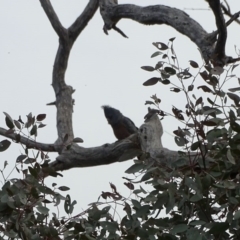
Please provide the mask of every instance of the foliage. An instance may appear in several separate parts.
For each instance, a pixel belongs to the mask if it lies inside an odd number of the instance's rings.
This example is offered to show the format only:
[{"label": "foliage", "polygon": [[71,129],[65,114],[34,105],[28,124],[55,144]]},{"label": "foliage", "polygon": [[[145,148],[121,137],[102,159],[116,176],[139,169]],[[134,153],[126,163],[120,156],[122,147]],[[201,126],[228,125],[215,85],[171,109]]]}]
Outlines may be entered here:
[{"label": "foliage", "polygon": [[[239,106],[240,98],[235,92],[240,90],[239,84],[240,80],[233,73],[237,65],[228,66],[224,69],[207,64],[200,65],[191,59],[189,68],[181,69],[173,47],[174,37],[167,44],[157,42],[152,44],[159,50],[151,56],[163,58],[154,66],[145,66],[141,69],[152,72],[156,71],[160,76],[154,77],[146,81],[143,85],[147,86],[162,84],[176,94],[184,94],[186,101],[185,109],[179,109],[173,105],[171,114],[161,109],[161,100],[157,95],[153,95],[145,104],[156,108],[161,118],[175,117],[181,124],[174,132],[176,144],[181,148],[178,159],[172,163],[164,165],[148,158],[137,160],[125,173],[134,175],[134,179],[126,178],[125,184],[132,192],[131,197],[125,198],[119,193],[115,185],[110,184],[111,192],[103,191],[97,202],[92,204],[87,210],[75,216],[71,216],[76,202],[72,201],[69,195],[63,196],[58,192],[69,190],[64,186],[58,187],[54,183],[51,188],[44,184],[44,175],[48,169],[48,175],[57,176],[46,167],[50,160],[46,153],[38,150],[32,158],[29,153],[28,148],[24,148],[24,153],[17,158],[16,165],[17,171],[23,174],[22,179],[8,179],[4,177],[4,184],[0,193],[0,233],[1,239],[125,239],[150,239],[186,239],[190,240],[215,239],[240,239],[240,211],[239,207],[240,197],[239,170],[240,143]],[[19,118],[18,122],[5,113],[9,133],[19,131],[19,137],[23,134],[22,129],[30,129],[29,136],[36,137],[45,115],[39,115],[35,118],[29,113],[26,124]],[[64,201],[64,208],[68,217],[60,218],[56,213],[50,214],[50,206],[58,207],[60,201]],[[115,206],[122,206],[124,213],[120,220],[115,215]],[[0,145],[0,151],[5,151],[9,145],[9,141],[3,140]],[[229,80],[231,81],[231,88],[225,89]],[[234,80],[237,80],[237,86],[233,86]],[[4,176],[4,169],[0,172]],[[196,93],[191,95],[194,89]],[[107,201],[102,203],[100,199]],[[203,78],[204,84],[200,83]],[[196,98],[195,94],[201,95]]]},{"label": "foliage", "polygon": [[[176,144],[183,149],[179,153],[179,159],[163,170],[161,165],[155,164],[147,183],[152,185],[154,189],[150,194],[152,199],[157,198],[148,205],[152,212],[147,216],[151,220],[155,209],[165,210],[168,217],[163,219],[154,217],[153,223],[161,229],[160,235],[168,234],[168,239],[239,239],[240,216],[239,205],[240,196],[239,177],[239,168],[240,164],[239,157],[240,150],[239,140],[240,126],[238,122],[240,114],[239,107],[240,96],[232,92],[239,91],[240,78],[234,75],[233,71],[239,65],[231,65],[225,69],[208,64],[204,64],[200,67],[195,61],[189,61],[190,67],[186,69],[181,69],[173,47],[173,39],[169,40],[168,47],[162,49],[163,43],[152,43],[159,49],[168,53],[156,52],[151,57],[161,56],[167,60],[158,62],[155,67],[146,66],[141,68],[148,71],[153,69],[159,73],[158,81],[153,78],[146,81],[143,85],[147,86],[159,83],[166,85],[171,84],[170,91],[185,95],[186,102],[185,109],[179,109],[173,106],[171,114],[161,110],[161,100],[155,94],[151,97],[154,101],[146,101],[147,105],[152,105],[159,110],[159,115],[163,117],[172,116],[179,120],[183,126],[173,130]],[[227,82],[231,80],[231,87],[226,92]],[[190,95],[194,88],[198,90],[195,94]],[[164,222],[160,225],[155,224],[160,220]],[[232,87],[236,79],[237,87]],[[205,83],[200,85],[201,77]],[[194,68],[198,72],[193,76]],[[145,197],[142,202],[147,202]],[[201,97],[195,97],[196,93]]]}]

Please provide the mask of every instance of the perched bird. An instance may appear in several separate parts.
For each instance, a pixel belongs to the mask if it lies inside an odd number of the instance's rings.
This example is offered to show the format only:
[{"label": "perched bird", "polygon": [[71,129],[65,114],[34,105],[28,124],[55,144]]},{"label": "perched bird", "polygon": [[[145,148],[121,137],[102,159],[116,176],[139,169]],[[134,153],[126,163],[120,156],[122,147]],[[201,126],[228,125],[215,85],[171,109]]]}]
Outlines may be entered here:
[{"label": "perched bird", "polygon": [[108,122],[111,126],[113,130],[114,134],[118,140],[122,140],[122,139],[126,138],[132,134],[138,131],[138,129],[135,125],[130,119],[126,117],[118,110],[109,106],[104,105],[102,107],[104,111],[105,116]]}]

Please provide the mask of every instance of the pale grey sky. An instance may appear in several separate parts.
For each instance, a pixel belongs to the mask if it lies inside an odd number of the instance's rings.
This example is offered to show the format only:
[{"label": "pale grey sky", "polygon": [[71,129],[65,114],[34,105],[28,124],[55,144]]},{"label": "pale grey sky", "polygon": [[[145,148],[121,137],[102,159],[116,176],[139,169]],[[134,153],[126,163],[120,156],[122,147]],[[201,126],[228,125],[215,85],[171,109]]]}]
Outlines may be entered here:
[{"label": "pale grey sky", "polygon": [[[201,58],[196,46],[188,39],[169,27],[163,25],[145,26],[129,20],[121,20],[118,25],[130,39],[126,39],[114,31],[110,31],[108,37],[102,32],[103,22],[98,11],[77,40],[71,52],[66,77],[66,83],[77,90],[74,94],[75,102],[73,122],[75,136],[84,139],[83,147],[92,147],[115,141],[113,133],[104,116],[101,106],[107,104],[119,109],[123,114],[130,117],[138,127],[143,123],[143,116],[147,113],[147,108],[144,104],[155,92],[162,100],[161,106],[163,110],[171,111],[172,105],[184,109],[184,98],[183,94],[170,93],[169,87],[160,84],[150,87],[141,86],[144,81],[158,74],[142,71],[140,67],[146,65],[155,65],[160,58],[149,58],[157,50],[151,43],[158,41],[167,43],[169,38],[176,37],[174,44],[176,53],[183,68],[189,66],[189,60],[195,60],[201,64]],[[48,116],[44,122],[48,126],[39,131],[38,142],[54,142],[56,138],[55,108],[46,106],[46,104],[55,100],[51,82],[52,68],[58,45],[58,38],[38,1],[26,0],[17,1],[9,0],[2,0],[0,11],[0,27],[1,31],[0,58],[1,69],[0,73],[1,85],[1,93],[0,112],[6,111],[16,120],[20,114],[23,118],[31,111],[34,115],[45,112]],[[134,163],[129,161],[100,167],[77,169],[73,169],[63,172],[64,178],[47,178],[48,183],[56,182],[58,186],[65,185],[71,187],[70,196],[78,202],[74,213],[78,213],[90,202],[96,201],[102,190],[109,191],[109,181],[118,186],[120,192],[126,196],[130,193],[123,184],[122,176],[127,176],[123,172]],[[213,14],[208,9],[207,3],[203,0],[165,1],[150,0],[126,1],[119,0],[119,4],[128,3],[144,5],[162,4],[182,9],[197,9],[185,11],[198,21],[206,30],[210,32],[216,29]],[[67,28],[82,11],[88,0],[76,1],[53,0],[52,3],[63,25]],[[171,134],[180,123],[174,119],[169,117],[162,121],[164,128],[163,145],[170,149],[178,149]],[[227,49],[227,54],[236,57],[234,50],[234,44],[240,49],[240,26],[234,23],[229,27]],[[1,153],[0,168],[5,160],[10,162],[6,172],[10,172],[17,157],[23,151],[19,145],[13,143],[8,151]],[[228,0],[233,11],[240,11],[240,2],[235,0]],[[0,126],[5,127],[4,114],[0,115]],[[197,97],[201,96],[202,92],[198,90],[194,92]],[[17,177],[16,173],[12,173],[11,177]],[[55,154],[49,154],[53,160]],[[0,140],[5,139],[0,136]]]}]

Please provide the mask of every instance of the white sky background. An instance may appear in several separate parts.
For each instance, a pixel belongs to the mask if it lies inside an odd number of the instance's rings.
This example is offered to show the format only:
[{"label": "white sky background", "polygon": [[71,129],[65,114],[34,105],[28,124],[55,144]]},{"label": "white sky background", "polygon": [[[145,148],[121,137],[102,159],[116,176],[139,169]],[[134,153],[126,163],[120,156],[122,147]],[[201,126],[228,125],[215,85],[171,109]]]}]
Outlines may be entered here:
[{"label": "white sky background", "polygon": [[[140,66],[149,65],[154,66],[161,58],[150,58],[151,54],[158,50],[151,43],[158,41],[167,43],[169,38],[175,37],[174,46],[182,68],[189,67],[188,60],[195,60],[201,64],[201,59],[196,45],[173,29],[164,25],[144,26],[130,20],[121,20],[117,25],[130,39],[126,39],[114,31],[110,31],[107,37],[103,32],[103,22],[98,11],[74,44],[70,56],[65,82],[76,90],[73,96],[75,100],[73,122],[75,137],[80,137],[84,140],[83,147],[92,147],[114,142],[115,138],[104,116],[101,106],[107,104],[119,109],[123,114],[130,117],[138,127],[143,123],[143,117],[147,112],[147,108],[144,104],[146,100],[150,100],[150,96],[156,93],[162,100],[161,109],[171,112],[172,105],[184,110],[185,103],[183,94],[169,92],[170,85],[164,85],[160,84],[149,87],[142,86],[143,82],[152,77],[159,75],[141,70]],[[55,107],[45,105],[55,100],[55,95],[51,86],[52,68],[58,46],[58,38],[42,8],[39,1],[25,0],[18,1],[8,0],[1,0],[0,17],[1,36],[0,41],[0,62],[1,68],[0,75],[1,87],[0,112],[6,111],[16,120],[20,114],[25,121],[25,115],[31,112],[35,115],[46,112],[47,117],[44,123],[48,125],[39,131],[38,141],[52,144],[56,139],[56,112]],[[91,168],[73,169],[63,172],[64,178],[47,178],[48,183],[56,182],[58,186],[65,185],[72,189],[68,192],[78,203],[73,214],[77,214],[86,207],[88,203],[95,201],[102,191],[110,191],[109,182],[114,183],[122,194],[127,197],[131,192],[123,185],[122,176],[133,177],[123,173],[126,169],[132,165],[132,160],[127,162]],[[184,10],[192,17],[198,21],[209,33],[216,29],[213,14],[208,9],[207,3],[203,0],[165,1],[150,0],[124,1],[119,0],[119,4],[130,3],[144,6],[158,4],[162,4],[175,7],[183,10],[192,8],[196,10]],[[87,0],[64,0],[53,0],[52,4],[62,24],[67,28],[77,18],[88,2]],[[180,123],[174,119],[168,116],[162,122],[165,132],[163,138],[163,144],[166,148],[177,150],[172,133]],[[7,174],[11,171],[18,155],[23,152],[21,146],[13,143],[8,150],[0,155],[0,169],[6,159],[10,163],[5,172]],[[236,57],[234,50],[234,44],[240,49],[240,26],[234,23],[228,29],[227,54]],[[228,0],[233,11],[240,11],[240,2],[235,0]],[[0,127],[6,127],[3,113],[0,117]],[[198,90],[193,92],[197,98],[201,96],[203,92]],[[10,177],[18,177],[15,171]],[[50,154],[52,160],[56,155]],[[199,77],[197,84],[202,81]],[[0,137],[0,141],[6,138]],[[237,83],[233,82],[235,88]],[[202,8],[207,10],[197,10]]]}]

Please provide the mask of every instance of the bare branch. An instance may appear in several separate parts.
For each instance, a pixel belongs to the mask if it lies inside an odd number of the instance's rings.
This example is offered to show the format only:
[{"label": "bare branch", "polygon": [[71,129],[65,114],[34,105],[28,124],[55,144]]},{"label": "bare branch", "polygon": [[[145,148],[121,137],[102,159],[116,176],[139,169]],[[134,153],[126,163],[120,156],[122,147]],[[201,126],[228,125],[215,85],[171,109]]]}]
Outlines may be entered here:
[{"label": "bare branch", "polygon": [[[123,37],[128,38],[126,34],[119,28],[115,26],[113,26],[113,29],[123,36]],[[108,35],[108,34],[107,33],[107,35]]]},{"label": "bare branch", "polygon": [[67,31],[62,25],[60,21],[51,4],[50,0],[40,0],[42,6],[52,26],[57,34],[58,34],[59,38],[65,39],[67,36]]},{"label": "bare branch", "polygon": [[232,14],[229,6],[226,0],[225,2],[227,6],[226,8],[222,2],[221,7],[222,9],[224,14],[230,17],[230,19],[226,24],[227,26],[234,21],[238,23],[239,24],[240,24],[240,20],[236,18],[239,18],[240,12],[238,12],[234,14]]},{"label": "bare branch", "polygon": [[61,24],[49,0],[40,0],[41,4],[53,27],[59,37],[59,46],[55,60],[54,64],[52,80],[52,85],[54,89],[56,97],[56,101],[50,104],[56,105],[57,109],[57,122],[58,138],[55,145],[62,145],[65,135],[68,134],[70,142],[74,138],[72,124],[73,101],[72,96],[73,91],[72,87],[65,85],[65,74],[67,67],[70,52],[73,42],[69,40],[68,32]]},{"label": "bare branch", "polygon": [[49,166],[55,171],[60,171],[67,170],[71,168],[85,167],[89,167],[103,165],[130,160],[139,155],[143,153],[148,153],[148,161],[153,161],[157,164],[166,165],[172,164],[178,160],[178,151],[172,151],[162,147],[161,141],[161,137],[163,133],[162,125],[157,115],[155,113],[150,119],[146,120],[146,123],[141,126],[138,133],[132,135],[125,139],[116,142],[112,144],[106,144],[102,146],[93,148],[82,148],[75,144],[73,144],[69,150],[65,150],[61,155],[57,157],[56,161],[52,162]]},{"label": "bare branch", "polygon": [[[221,11],[220,0],[208,0],[209,3],[215,15],[217,27],[217,31],[209,34],[205,31],[201,25],[184,12],[178,9],[169,7],[168,6],[158,5],[143,7],[130,4],[125,4],[119,5],[113,0],[100,0],[100,10],[104,23],[104,32],[107,33],[107,31],[113,29],[115,30],[117,22],[122,18],[131,19],[140,23],[148,25],[159,24],[165,24],[170,26],[193,41],[199,48],[206,63],[212,61],[216,65],[222,66],[232,61],[232,57],[225,57],[225,46],[227,35],[226,25]],[[228,23],[229,24],[239,16],[237,12]],[[216,40],[217,42],[215,47]]]},{"label": "bare branch", "polygon": [[[130,136],[127,138],[111,144],[104,144],[103,146],[88,148],[83,148],[74,143],[71,143],[66,147],[62,145],[50,144],[45,144],[37,142],[22,136],[18,136],[14,133],[9,134],[7,130],[0,128],[0,135],[4,136],[22,144],[26,145],[26,147],[49,152],[62,152],[56,159],[48,165],[46,171],[44,169],[44,177],[48,176],[48,170],[53,171],[64,171],[73,168],[98,166],[131,160],[135,157],[146,153],[143,160],[153,162],[157,165],[166,166],[171,170],[171,166],[179,159],[179,155],[177,151],[173,151],[163,147],[161,141],[163,130],[162,125],[157,115],[155,114],[146,119],[145,123],[139,128],[139,132]],[[188,153],[196,160],[197,153]]]},{"label": "bare branch", "polygon": [[15,133],[10,133],[9,135],[8,130],[7,130],[3,128],[0,128],[0,135],[4,136],[15,141],[15,142],[19,142],[24,145],[28,148],[30,148],[44,151],[49,152],[59,152],[59,150],[63,147],[55,144],[49,144],[37,142],[30,139],[26,137],[22,136],[19,135]]},{"label": "bare branch", "polygon": [[218,0],[208,0],[209,5],[213,12],[216,20],[216,24],[218,31],[218,37],[215,49],[213,53],[213,57],[214,61],[216,61],[215,65],[219,65],[224,66],[225,64],[226,63],[222,61],[226,58],[225,52],[225,48],[227,37],[227,31],[225,22],[221,9],[220,1]]},{"label": "bare branch", "polygon": [[72,145],[71,150],[64,151],[61,155],[57,157],[56,161],[52,162],[49,166],[55,171],[60,171],[67,170],[71,168],[99,166],[113,163],[117,162],[121,162],[133,159],[135,157],[141,153],[140,146],[128,139],[123,139],[125,140],[118,141],[112,144],[106,144],[102,146],[98,147],[90,148],[81,148],[76,145]]},{"label": "bare branch", "polygon": [[90,20],[93,16],[98,8],[99,4],[99,0],[90,0],[88,4],[85,8],[83,12],[82,13],[69,28],[69,36],[75,41],[78,36],[87,25]]},{"label": "bare branch", "polygon": [[102,16],[104,23],[104,28],[108,30],[112,29],[120,19],[124,18],[133,20],[145,25],[164,24],[171,26],[179,32],[185,35],[189,38],[199,47],[201,51],[205,61],[208,62],[212,53],[214,49],[214,42],[209,41],[208,34],[198,22],[197,22],[184,12],[178,9],[165,6],[161,5],[156,5],[152,6],[142,7],[130,4],[124,4],[120,5],[111,3],[110,5],[108,0],[100,0],[100,12]]},{"label": "bare branch", "polygon": [[240,16],[240,11],[238,11],[238,12],[232,15],[230,19],[226,22],[226,26],[228,26],[234,21],[235,21],[240,24],[240,21],[236,18],[239,18]]},{"label": "bare branch", "polygon": [[61,145],[64,140],[64,136],[68,135],[68,142],[71,142],[73,140],[74,136],[72,124],[72,118],[73,106],[74,100],[72,99],[72,95],[74,91],[72,87],[66,85],[65,80],[65,75],[68,63],[68,61],[71,49],[74,42],[80,33],[86,26],[89,21],[93,16],[97,9],[99,1],[97,0],[90,0],[86,7],[80,16],[76,20],[68,30],[63,28],[49,0],[40,0],[41,3],[53,27],[59,36],[59,45],[57,53],[54,64],[52,80],[52,85],[54,89],[56,98],[55,104],[57,109],[57,124],[58,138],[56,142],[57,145]]}]

